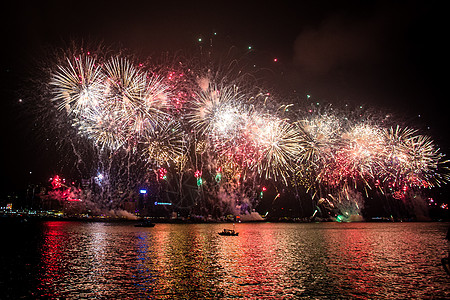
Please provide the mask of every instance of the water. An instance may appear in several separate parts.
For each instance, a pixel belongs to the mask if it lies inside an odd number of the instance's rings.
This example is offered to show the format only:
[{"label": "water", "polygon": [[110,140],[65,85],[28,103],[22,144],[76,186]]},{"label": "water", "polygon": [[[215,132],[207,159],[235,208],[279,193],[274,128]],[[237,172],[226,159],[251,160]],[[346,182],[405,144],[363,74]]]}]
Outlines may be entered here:
[{"label": "water", "polygon": [[216,233],[225,228],[232,228],[232,224],[158,224],[153,228],[139,228],[127,223],[91,223],[60,221],[52,221],[24,226],[2,227],[2,242],[0,293],[2,299],[221,299],[361,299],[450,298],[450,278],[439,264],[448,247],[445,235],[449,223],[328,223],[306,224],[263,223],[236,224],[239,237],[220,236]]}]

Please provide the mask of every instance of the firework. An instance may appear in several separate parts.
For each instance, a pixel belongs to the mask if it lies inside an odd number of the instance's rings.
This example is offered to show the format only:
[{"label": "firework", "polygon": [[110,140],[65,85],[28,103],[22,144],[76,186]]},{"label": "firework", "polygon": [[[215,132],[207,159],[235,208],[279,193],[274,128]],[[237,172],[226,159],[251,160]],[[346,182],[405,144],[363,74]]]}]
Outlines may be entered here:
[{"label": "firework", "polygon": [[105,77],[100,66],[96,62],[94,58],[87,56],[77,56],[73,60],[67,59],[66,64],[58,66],[58,70],[52,74],[52,78],[50,84],[53,88],[53,100],[59,109],[65,109],[69,116],[82,117],[95,111],[97,106],[103,95],[105,87]]},{"label": "firework", "polygon": [[164,165],[169,165],[173,164],[178,165],[183,162],[183,158],[185,154],[185,147],[186,143],[184,139],[185,135],[181,128],[180,122],[170,121],[161,125],[155,130],[149,130],[143,137],[142,143],[144,147],[142,155],[145,160],[151,164]]},{"label": "firework", "polygon": [[197,94],[192,104],[191,111],[188,116],[189,120],[193,127],[199,134],[206,135],[214,139],[231,139],[235,133],[239,132],[245,119],[244,113],[242,108],[245,95],[239,92],[237,86],[224,86],[218,87],[210,82],[206,88],[202,83],[203,88]]},{"label": "firework", "polygon": [[53,74],[50,84],[53,88],[54,100],[58,109],[65,109],[68,116],[72,118],[73,126],[77,128],[80,134],[92,139],[101,149],[117,150],[144,132],[156,128],[166,115],[163,111],[168,97],[166,92],[167,88],[158,76],[150,76],[146,73],[140,71],[133,66],[129,60],[122,58],[114,57],[102,65],[97,64],[94,58],[87,56],[80,56],[75,58],[73,62],[67,59],[67,66],[58,66],[58,71]]},{"label": "firework", "polygon": [[[297,121],[297,125],[302,135],[302,145],[296,171],[296,181],[305,184],[308,189],[314,188],[318,190],[325,186],[331,191],[336,190],[348,194],[350,190],[357,190],[361,183],[366,193],[371,189],[375,188],[380,189],[383,193],[387,190],[396,191],[413,187],[431,187],[448,181],[444,166],[443,155],[435,147],[433,142],[430,138],[417,134],[417,130],[399,127],[383,128],[373,119],[366,117],[361,117],[354,121],[349,115],[328,114],[319,113],[305,119]],[[317,185],[313,185],[313,177]]]},{"label": "firework", "polygon": [[254,115],[252,119],[251,131],[253,134],[252,138],[256,149],[256,155],[255,159],[257,171],[266,178],[282,178],[283,182],[287,182],[287,178],[293,171],[293,163],[299,155],[301,147],[301,136],[297,128],[285,120],[266,115],[260,116]]},{"label": "firework", "polygon": [[113,151],[117,150],[126,144],[128,136],[127,124],[116,111],[104,110],[100,110],[95,114],[93,114],[86,118],[74,122],[74,126],[77,128],[79,133],[93,141],[93,143],[103,150],[108,149]]},{"label": "firework", "polygon": [[107,76],[105,93],[106,101],[106,105],[105,109],[113,111],[123,120],[127,122],[126,128],[129,130],[131,135],[140,133],[148,126],[155,128],[160,121],[166,116],[161,109],[167,97],[165,93],[167,87],[161,84],[161,80],[157,77],[148,77],[147,73],[144,73],[138,70],[126,59],[115,57],[104,65],[105,75]]},{"label": "firework", "polygon": [[329,106],[323,109],[316,105],[302,112],[296,112],[293,105],[280,103],[272,94],[244,86],[229,72],[221,79],[218,72],[205,71],[180,61],[169,66],[153,66],[135,65],[130,59],[119,56],[99,59],[89,54],[65,58],[52,72],[50,83],[53,105],[66,117],[65,121],[73,127],[79,136],[92,142],[102,161],[109,169],[109,183],[114,184],[113,170],[122,168],[122,174],[137,173],[135,177],[149,180],[148,169],[164,171],[158,182],[168,184],[178,173],[180,194],[184,174],[196,180],[195,193],[213,194],[221,186],[241,186],[264,180],[285,186],[302,186],[315,197],[330,198],[335,206],[350,207],[357,212],[359,205],[352,198],[360,191],[376,190],[400,199],[410,190],[435,187],[449,181],[447,162],[431,138],[412,128],[397,126],[386,128],[385,117],[362,110],[338,110]]},{"label": "firework", "polygon": [[341,175],[344,176],[348,175],[352,177],[358,177],[363,179],[366,177],[375,178],[383,168],[385,153],[385,146],[382,131],[379,127],[371,124],[362,123],[357,125],[343,135],[343,146],[337,151],[335,159]]},{"label": "firework", "polygon": [[385,130],[386,141],[389,146],[389,155],[386,163],[389,171],[388,184],[400,186],[407,183],[410,186],[429,187],[438,186],[447,180],[448,177],[439,175],[439,168],[448,162],[444,160],[444,155],[435,147],[434,143],[430,137],[418,134],[416,130],[408,128],[400,128],[398,125],[395,129],[391,127]]},{"label": "firework", "polygon": [[299,163],[305,165],[311,165],[316,168],[322,166],[329,157],[336,146],[339,145],[342,129],[342,122],[336,115],[325,114],[314,116],[308,119],[299,120],[295,124],[302,136],[300,154],[298,160]]}]

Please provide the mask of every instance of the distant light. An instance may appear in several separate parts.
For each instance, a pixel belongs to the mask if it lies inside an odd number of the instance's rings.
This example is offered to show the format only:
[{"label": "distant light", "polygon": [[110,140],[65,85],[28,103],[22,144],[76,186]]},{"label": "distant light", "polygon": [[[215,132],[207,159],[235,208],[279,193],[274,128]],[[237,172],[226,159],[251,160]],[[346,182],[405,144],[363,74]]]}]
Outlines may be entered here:
[{"label": "distant light", "polygon": [[252,48],[252,46],[248,46],[248,50],[251,50]]},{"label": "distant light", "polygon": [[198,38],[198,42],[202,42],[202,38]]},{"label": "distant light", "polygon": [[273,61],[276,62],[279,60],[276,58],[274,58]]},{"label": "distant light", "polygon": [[221,173],[217,173],[215,177],[215,181],[218,182],[220,182],[222,178],[222,177]]},{"label": "distant light", "polygon": [[164,168],[160,168],[158,171],[159,175],[159,179],[162,180],[166,180],[167,178],[167,170]]},{"label": "distant light", "polygon": [[172,205],[172,203],[166,202],[154,202],[154,205]]},{"label": "distant light", "polygon": [[140,189],[140,194],[146,194],[147,192],[147,190],[145,189]]}]

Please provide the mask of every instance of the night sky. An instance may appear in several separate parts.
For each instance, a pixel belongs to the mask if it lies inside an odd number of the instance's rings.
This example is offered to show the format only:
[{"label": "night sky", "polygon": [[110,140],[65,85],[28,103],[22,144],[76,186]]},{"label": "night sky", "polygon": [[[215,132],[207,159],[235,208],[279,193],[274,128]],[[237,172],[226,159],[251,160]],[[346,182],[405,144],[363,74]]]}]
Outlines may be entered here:
[{"label": "night sky", "polygon": [[226,52],[232,46],[245,52],[251,45],[258,58],[257,63],[279,77],[281,92],[304,99],[303,95],[310,94],[319,101],[341,104],[348,102],[359,103],[398,115],[409,126],[422,129],[433,138],[444,153],[450,153],[450,146],[447,132],[449,125],[447,94],[444,88],[447,76],[448,26],[446,10],[442,1],[356,1],[305,1],[274,2],[214,1],[203,2],[191,1],[113,1],[92,3],[93,1],[11,1],[2,8],[1,28],[2,32],[1,95],[1,195],[31,182],[43,181],[58,168],[56,161],[52,160],[50,152],[42,151],[35,131],[32,117],[22,112],[28,104],[22,93],[39,59],[48,49],[60,47],[74,41],[101,41],[105,44],[127,49],[145,57],[164,51],[175,52],[181,49],[197,49],[199,36],[207,40],[214,36],[218,50]]}]

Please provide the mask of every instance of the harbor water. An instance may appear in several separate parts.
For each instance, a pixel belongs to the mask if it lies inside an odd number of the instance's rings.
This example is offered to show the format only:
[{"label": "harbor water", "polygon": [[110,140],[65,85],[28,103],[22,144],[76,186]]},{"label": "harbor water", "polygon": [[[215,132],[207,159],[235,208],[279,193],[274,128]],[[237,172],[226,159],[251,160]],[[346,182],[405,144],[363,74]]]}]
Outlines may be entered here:
[{"label": "harbor water", "polygon": [[449,246],[445,236],[450,223],[239,223],[234,226],[239,236],[221,236],[217,233],[225,228],[233,229],[233,224],[157,224],[152,228],[135,227],[133,223],[57,221],[48,221],[29,224],[2,225],[0,299],[406,299],[450,299],[450,278],[440,264],[440,259],[448,254]]}]

